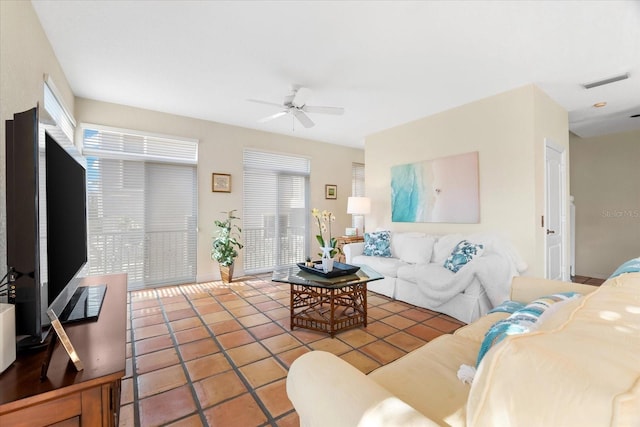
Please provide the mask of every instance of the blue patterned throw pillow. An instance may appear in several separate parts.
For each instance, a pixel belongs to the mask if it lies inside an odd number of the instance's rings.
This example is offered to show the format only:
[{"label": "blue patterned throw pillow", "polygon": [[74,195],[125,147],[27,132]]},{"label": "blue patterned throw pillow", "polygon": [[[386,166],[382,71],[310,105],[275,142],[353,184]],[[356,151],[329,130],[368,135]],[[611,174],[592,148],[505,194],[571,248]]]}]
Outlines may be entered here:
[{"label": "blue patterned throw pillow", "polygon": [[632,259],[619,266],[609,278],[613,278],[626,273],[640,272],[640,257]]},{"label": "blue patterned throw pillow", "polygon": [[475,244],[463,239],[456,246],[449,257],[444,261],[444,267],[455,273],[459,271],[464,266],[470,262],[473,258],[481,255],[484,250],[484,246],[481,244]]},{"label": "blue patterned throw pillow", "polygon": [[370,256],[391,257],[390,242],[390,231],[378,231],[380,232],[365,233],[364,252],[363,250],[363,255]]}]

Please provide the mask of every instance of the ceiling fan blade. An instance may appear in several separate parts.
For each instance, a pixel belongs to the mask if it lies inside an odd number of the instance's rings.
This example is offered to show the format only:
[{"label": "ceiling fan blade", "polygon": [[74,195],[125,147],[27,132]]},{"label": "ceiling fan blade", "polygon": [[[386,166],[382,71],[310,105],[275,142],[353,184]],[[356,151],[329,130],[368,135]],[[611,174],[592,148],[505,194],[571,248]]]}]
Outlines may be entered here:
[{"label": "ceiling fan blade", "polygon": [[342,107],[315,106],[310,106],[306,105],[302,107],[302,111],[309,113],[317,113],[337,115],[344,115],[344,108]]},{"label": "ceiling fan blade", "polygon": [[299,108],[303,107],[311,95],[311,90],[307,88],[303,87],[299,87],[296,91],[292,101],[291,100],[292,105]]},{"label": "ceiling fan blade", "polygon": [[270,121],[285,115],[288,113],[285,109],[285,111],[281,111],[279,112],[264,118],[263,118],[257,121],[260,123],[262,123]]},{"label": "ceiling fan blade", "polygon": [[293,112],[294,115],[302,125],[306,128],[310,128],[314,126],[315,124],[303,111],[298,109],[294,109]]},{"label": "ceiling fan blade", "polygon": [[283,106],[282,104],[266,101],[254,99],[248,99],[245,101],[256,103],[273,106],[280,108],[284,107]]}]

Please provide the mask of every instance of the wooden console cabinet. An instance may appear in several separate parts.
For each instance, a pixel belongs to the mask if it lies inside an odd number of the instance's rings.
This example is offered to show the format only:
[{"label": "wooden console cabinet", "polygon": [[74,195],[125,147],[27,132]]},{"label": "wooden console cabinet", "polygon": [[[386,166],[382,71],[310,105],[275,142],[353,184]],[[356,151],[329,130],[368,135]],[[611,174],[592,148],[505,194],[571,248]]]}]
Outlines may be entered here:
[{"label": "wooden console cabinet", "polygon": [[41,365],[46,355],[46,351],[18,355],[16,360],[0,377],[0,426],[46,426],[50,425],[65,426],[118,426],[121,378],[125,375],[126,343],[126,318],[127,274],[86,277],[82,282],[83,286],[107,284],[105,297],[98,321],[65,325],[65,331],[84,365],[84,371],[77,372],[59,341],[52,355],[47,377],[44,381],[40,380]]}]

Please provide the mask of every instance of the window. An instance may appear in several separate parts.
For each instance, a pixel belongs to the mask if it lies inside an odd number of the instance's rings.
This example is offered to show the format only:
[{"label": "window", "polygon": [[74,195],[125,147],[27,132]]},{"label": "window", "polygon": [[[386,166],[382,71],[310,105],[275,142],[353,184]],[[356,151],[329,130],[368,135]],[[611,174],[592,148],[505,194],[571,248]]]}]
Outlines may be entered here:
[{"label": "window", "polygon": [[[360,163],[352,163],[352,191],[351,196],[358,197],[365,197],[365,165]],[[352,227],[356,227],[356,215],[352,215]]]},{"label": "window", "polygon": [[244,150],[244,175],[243,242],[245,246],[243,251],[244,273],[255,273],[269,271],[278,266],[291,265],[304,259],[308,249],[308,185],[310,169],[310,162],[307,158],[250,150]]},{"label": "window", "polygon": [[89,274],[128,273],[129,290],[162,285],[193,282],[196,275],[197,235],[197,141],[178,139],[92,125],[83,125],[84,154],[87,159],[87,181],[89,230]]}]

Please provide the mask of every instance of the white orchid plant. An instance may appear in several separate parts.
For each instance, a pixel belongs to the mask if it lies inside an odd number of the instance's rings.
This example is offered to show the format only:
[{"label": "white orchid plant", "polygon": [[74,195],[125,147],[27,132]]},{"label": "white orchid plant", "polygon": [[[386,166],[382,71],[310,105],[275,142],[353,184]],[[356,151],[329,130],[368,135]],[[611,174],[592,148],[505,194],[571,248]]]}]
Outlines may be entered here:
[{"label": "white orchid plant", "polygon": [[[331,227],[331,223],[336,221],[336,216],[331,212],[324,209],[321,213],[317,208],[313,208],[311,212],[312,216],[316,219],[319,230],[319,233],[316,238],[322,250],[318,255],[322,256],[326,253],[332,259],[338,252],[336,248],[337,240],[332,237]],[[325,240],[324,236],[328,231],[328,240]]]}]

